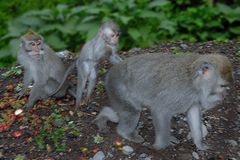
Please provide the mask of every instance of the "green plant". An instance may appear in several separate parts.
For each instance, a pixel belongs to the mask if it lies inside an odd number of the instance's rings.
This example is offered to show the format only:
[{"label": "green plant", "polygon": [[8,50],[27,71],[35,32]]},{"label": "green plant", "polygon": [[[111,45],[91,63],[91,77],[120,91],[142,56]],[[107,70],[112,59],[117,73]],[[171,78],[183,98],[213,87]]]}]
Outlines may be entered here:
[{"label": "green plant", "polygon": [[66,123],[70,120],[68,116],[63,116],[59,113],[62,111],[58,110],[55,110],[55,112],[45,119],[45,121],[43,125],[40,129],[39,135],[35,137],[35,140],[38,145],[40,149],[45,149],[47,142],[53,143],[55,148],[56,148],[56,151],[63,151],[67,148],[66,147],[64,140],[66,137],[66,136],[68,133],[73,134],[76,136],[80,134],[78,130],[75,126],[75,125],[71,123]]},{"label": "green plant", "polygon": [[97,83],[96,87],[96,91],[98,92],[102,92],[100,93],[104,92],[105,88],[105,87],[102,81],[98,82],[100,83]]},{"label": "green plant", "polygon": [[20,66],[14,66],[10,68],[11,69],[1,74],[2,77],[5,78],[9,78],[11,76],[17,76],[22,74],[22,68],[21,70]]},{"label": "green plant", "polygon": [[103,142],[104,140],[104,138],[102,137],[98,134],[92,138],[94,138],[94,143],[98,144]]},{"label": "green plant", "polygon": [[99,26],[102,22],[110,19],[116,21],[120,26],[122,30],[119,47],[121,49],[127,49],[133,47],[148,47],[161,41],[175,41],[182,40],[194,42],[199,41],[206,41],[210,40],[225,41],[235,38],[240,38],[240,6],[236,4],[230,5],[222,3],[215,3],[210,0],[203,0],[196,3],[188,0],[181,0],[176,2],[172,0],[142,0],[131,0],[127,1],[121,0],[102,0],[100,1],[83,1],[84,3],[76,2],[59,4],[54,7],[50,7],[39,10],[31,10],[16,18],[8,23],[8,33],[0,39],[6,44],[0,51],[0,55],[3,57],[10,55],[15,56],[17,52],[19,37],[26,31],[29,26],[44,36],[47,43],[56,50],[68,49],[74,51],[79,50],[85,41],[91,39],[96,33]]}]

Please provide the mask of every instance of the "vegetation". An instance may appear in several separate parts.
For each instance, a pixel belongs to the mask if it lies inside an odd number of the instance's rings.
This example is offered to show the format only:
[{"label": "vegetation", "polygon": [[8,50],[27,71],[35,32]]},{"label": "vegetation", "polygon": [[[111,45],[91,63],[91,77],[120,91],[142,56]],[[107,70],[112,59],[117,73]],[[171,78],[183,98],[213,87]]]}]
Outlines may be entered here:
[{"label": "vegetation", "polygon": [[[210,0],[203,0],[196,2],[192,2],[189,0],[182,0],[178,1],[170,0],[131,0],[127,1],[121,0],[111,0],[91,1],[83,0],[79,2],[72,0],[68,1],[64,0],[56,0],[52,1],[42,0],[29,0],[25,2],[15,0],[10,2],[0,2],[1,8],[5,9],[0,11],[2,21],[10,20],[9,22],[1,24],[0,34],[2,38],[0,44],[0,57],[3,61],[1,65],[14,61],[15,56],[19,45],[19,37],[30,27],[37,31],[45,37],[47,43],[56,50],[68,49],[72,51],[78,51],[86,40],[92,38],[96,33],[101,22],[112,19],[118,23],[122,29],[122,35],[120,45],[121,50],[133,47],[148,47],[161,41],[173,41],[182,40],[194,42],[199,41],[206,41],[210,40],[225,41],[229,39],[240,39],[240,8],[238,0],[230,5],[230,1],[221,1],[217,2]],[[14,13],[10,12],[5,8],[10,8]]]}]

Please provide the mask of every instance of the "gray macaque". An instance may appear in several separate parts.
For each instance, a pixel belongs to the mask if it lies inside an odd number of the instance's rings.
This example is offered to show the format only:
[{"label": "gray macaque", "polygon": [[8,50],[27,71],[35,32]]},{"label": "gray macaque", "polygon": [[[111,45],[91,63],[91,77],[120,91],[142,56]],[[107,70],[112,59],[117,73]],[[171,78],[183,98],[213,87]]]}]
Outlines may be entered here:
[{"label": "gray macaque", "polygon": [[[20,38],[20,48],[18,54],[18,62],[23,66],[24,70],[23,87],[19,94],[19,99],[25,94],[27,89],[33,81],[33,87],[30,92],[29,101],[26,106],[28,108],[33,106],[37,100],[48,98],[53,91],[56,90],[62,81],[66,68],[62,61],[48,45],[46,45],[42,36],[29,29],[27,33]],[[70,82],[65,82],[64,86],[53,96],[56,97],[60,97],[64,96],[67,90],[70,86]],[[70,90],[70,94],[75,95],[74,91]]]},{"label": "gray macaque", "polygon": [[107,57],[110,57],[110,61],[113,65],[114,64],[118,63],[123,60],[120,57],[117,53],[117,47],[119,39],[120,34],[120,30],[118,26],[114,22],[110,21],[112,22],[106,22],[102,24],[99,30],[97,35],[91,40],[87,42],[86,43],[81,50],[79,58],[70,66],[66,72],[62,82],[56,91],[51,94],[54,94],[61,88],[67,77],[76,66],[77,68],[77,76],[78,78],[77,83],[76,104],[76,108],[80,107],[82,96],[87,83],[87,95],[86,97],[88,102],[92,93],[96,83],[97,73],[97,65],[100,61],[101,60]]},{"label": "gray macaque", "polygon": [[102,131],[107,130],[107,121],[118,122],[117,133],[124,138],[135,142],[140,143],[144,141],[136,129],[142,108],[145,107],[149,108],[153,119],[153,123],[155,130],[155,141],[153,145],[155,149],[162,149],[168,146],[172,138],[175,139],[170,134],[171,120],[172,116],[179,113],[186,113],[193,141],[197,148],[201,150],[209,149],[203,142],[203,137],[201,115],[202,111],[207,110],[215,106],[221,102],[225,96],[227,87],[233,78],[232,71],[232,66],[227,57],[222,55],[214,54],[203,55],[195,54],[179,56],[159,54],[146,54],[130,58],[112,67],[109,71],[106,77],[106,88],[110,103],[110,107],[104,107],[95,120],[98,127]]}]

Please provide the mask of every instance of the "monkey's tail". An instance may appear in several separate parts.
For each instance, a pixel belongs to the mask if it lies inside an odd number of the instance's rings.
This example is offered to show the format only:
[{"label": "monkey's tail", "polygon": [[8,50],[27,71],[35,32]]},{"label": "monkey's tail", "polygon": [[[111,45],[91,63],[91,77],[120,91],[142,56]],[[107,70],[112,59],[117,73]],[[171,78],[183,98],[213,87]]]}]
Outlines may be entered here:
[{"label": "monkey's tail", "polygon": [[56,94],[62,87],[68,76],[74,69],[76,66],[76,64],[77,60],[73,62],[68,68],[65,73],[61,83],[56,90],[51,93],[50,92],[50,96],[52,96]]}]

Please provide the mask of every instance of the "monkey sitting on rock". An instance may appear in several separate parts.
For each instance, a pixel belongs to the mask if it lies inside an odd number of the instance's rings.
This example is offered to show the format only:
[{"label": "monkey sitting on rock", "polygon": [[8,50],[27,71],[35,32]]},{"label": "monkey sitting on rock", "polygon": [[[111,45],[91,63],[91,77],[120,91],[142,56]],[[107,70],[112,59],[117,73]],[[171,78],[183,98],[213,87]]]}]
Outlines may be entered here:
[{"label": "monkey sitting on rock", "polygon": [[233,78],[232,65],[226,56],[215,54],[210,54],[204,55],[194,54],[180,56],[156,54],[147,54],[131,57],[113,66],[109,71],[106,77],[105,85],[110,102],[110,106],[104,107],[95,120],[98,127],[102,132],[108,130],[107,121],[118,123],[117,129],[117,133],[124,138],[133,142],[140,143],[144,141],[136,129],[143,106],[149,108],[153,119],[153,123],[155,130],[155,137],[154,148],[158,150],[165,148],[170,144],[171,135],[170,134],[171,119],[173,115],[180,113],[186,113],[187,118],[194,144],[200,150],[205,150],[210,147],[203,143],[203,136],[201,116],[202,111],[210,109],[222,102],[226,94],[227,87]]}]

